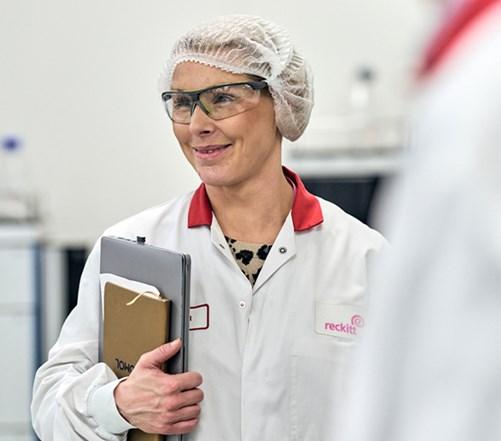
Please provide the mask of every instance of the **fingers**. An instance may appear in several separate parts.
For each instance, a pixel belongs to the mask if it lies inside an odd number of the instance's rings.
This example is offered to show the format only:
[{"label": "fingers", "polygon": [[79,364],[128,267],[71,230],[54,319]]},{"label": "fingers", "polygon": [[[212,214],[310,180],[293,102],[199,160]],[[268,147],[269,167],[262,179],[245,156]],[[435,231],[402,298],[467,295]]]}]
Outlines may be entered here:
[{"label": "fingers", "polygon": [[179,392],[186,391],[197,388],[201,385],[203,381],[202,377],[199,373],[195,372],[188,372],[169,376],[170,380],[176,383],[176,386],[175,390]]},{"label": "fingers", "polygon": [[153,367],[161,369],[163,364],[164,363],[171,358],[180,350],[181,346],[181,339],[177,339],[173,341],[160,346],[149,352],[144,353],[137,362],[136,367],[142,367],[144,368]]},{"label": "fingers", "polygon": [[169,419],[169,424],[174,424],[179,422],[192,420],[194,419],[198,419],[201,410],[198,404],[193,405],[184,407],[172,413]]},{"label": "fingers", "polygon": [[203,379],[199,373],[191,372],[171,375],[162,371],[162,365],[180,350],[182,342],[178,339],[142,355],[128,379],[120,383],[115,389],[114,394],[116,406],[123,417],[135,426],[148,433],[177,434],[187,433],[193,430],[197,423],[200,413],[199,403],[203,400],[203,392],[198,388],[202,383]]},{"label": "fingers", "polygon": [[196,404],[191,406],[185,407],[177,411],[169,417],[169,422],[165,428],[164,433],[169,435],[180,434],[188,433],[192,431],[198,423],[200,414],[200,406]]},{"label": "fingers", "polygon": [[194,405],[199,403],[203,400],[204,396],[203,391],[199,389],[191,389],[193,390],[186,391],[179,395],[177,401],[172,405],[171,410],[177,410],[186,407]]},{"label": "fingers", "polygon": [[190,433],[194,429],[198,422],[198,417],[197,419],[193,419],[176,423],[168,426],[168,430],[167,428],[163,433],[167,435],[176,435]]}]

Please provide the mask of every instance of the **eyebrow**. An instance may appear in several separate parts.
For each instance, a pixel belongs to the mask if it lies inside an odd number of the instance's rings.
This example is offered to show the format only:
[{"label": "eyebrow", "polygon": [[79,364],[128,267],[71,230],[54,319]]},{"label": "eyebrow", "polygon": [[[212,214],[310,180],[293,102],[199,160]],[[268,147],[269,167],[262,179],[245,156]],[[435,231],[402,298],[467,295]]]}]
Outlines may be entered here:
[{"label": "eyebrow", "polygon": [[265,79],[256,75],[248,74],[242,74],[247,77],[246,79],[231,81],[217,83],[211,86],[208,86],[196,89],[186,89],[176,88],[174,87],[170,89],[170,91],[175,92],[195,92],[209,88],[217,87],[235,83],[235,84],[242,83],[249,81],[262,81]]},{"label": "eyebrow", "polygon": [[188,89],[174,88],[170,89],[170,91],[177,92],[188,92],[186,93],[196,92],[207,89],[211,88],[215,88],[220,86],[224,86],[233,83],[218,83],[213,85],[195,89]]}]

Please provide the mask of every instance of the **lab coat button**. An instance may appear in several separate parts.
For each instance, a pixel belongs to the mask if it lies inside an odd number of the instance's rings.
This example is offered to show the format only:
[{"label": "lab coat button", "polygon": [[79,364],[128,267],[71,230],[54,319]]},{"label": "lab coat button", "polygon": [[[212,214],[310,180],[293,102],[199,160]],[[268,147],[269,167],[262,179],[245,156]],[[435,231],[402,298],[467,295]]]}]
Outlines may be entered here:
[{"label": "lab coat button", "polygon": [[245,308],[246,304],[245,301],[240,301],[239,304],[240,308]]},{"label": "lab coat button", "polygon": [[280,246],[279,251],[281,254],[285,254],[287,252],[287,248],[285,247],[281,247]]}]

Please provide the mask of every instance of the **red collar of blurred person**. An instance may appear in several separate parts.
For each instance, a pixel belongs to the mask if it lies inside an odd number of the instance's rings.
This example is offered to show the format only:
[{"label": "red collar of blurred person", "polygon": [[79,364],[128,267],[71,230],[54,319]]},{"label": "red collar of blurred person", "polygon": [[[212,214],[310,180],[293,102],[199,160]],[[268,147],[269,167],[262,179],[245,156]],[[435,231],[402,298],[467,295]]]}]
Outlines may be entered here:
[{"label": "red collar of blurred person", "polygon": [[458,44],[462,37],[480,18],[489,13],[494,6],[499,4],[501,0],[463,0],[459,1],[455,1],[446,18],[440,27],[425,52],[425,55],[419,71],[419,77],[422,79],[430,76],[442,63],[447,57],[454,47]]}]

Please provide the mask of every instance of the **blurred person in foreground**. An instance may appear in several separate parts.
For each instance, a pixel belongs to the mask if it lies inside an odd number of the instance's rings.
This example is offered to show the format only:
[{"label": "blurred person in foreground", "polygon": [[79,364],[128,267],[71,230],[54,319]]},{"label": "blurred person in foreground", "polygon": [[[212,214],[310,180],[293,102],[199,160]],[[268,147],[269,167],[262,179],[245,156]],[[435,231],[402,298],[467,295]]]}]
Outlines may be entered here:
[{"label": "blurred person in foreground", "polygon": [[368,334],[358,358],[351,403],[347,406],[343,429],[329,439],[339,441],[501,441],[501,69],[501,0],[470,0],[447,3],[445,20],[426,54],[420,79],[420,95],[416,103],[411,136],[411,150],[403,173],[380,208],[381,226],[392,244],[392,254],[379,269],[371,296],[372,310]]},{"label": "blurred person in foreground", "polygon": [[180,148],[202,181],[198,189],[132,217],[108,229],[105,234],[131,238],[144,235],[148,243],[191,255],[191,305],[206,307],[206,321],[190,330],[189,361],[191,372],[171,376],[161,370],[162,364],[181,348],[178,340],[143,355],[126,381],[119,382],[110,369],[98,360],[99,316],[99,241],[90,255],[82,275],[77,306],[65,322],[59,338],[36,377],[32,407],[35,430],[42,440],[120,440],[134,426],[151,433],[174,434],[188,433],[187,441],[267,441],[320,440],[321,427],[344,405],[344,389],[351,374],[348,365],[365,315],[368,261],[384,244],[383,237],[333,204],[309,194],[297,174],[281,166],[282,136],[295,141],[307,127],[313,103],[312,77],[306,62],[297,52],[284,29],[259,17],[232,16],[220,18],[189,31],[176,42],[160,84],[160,92]]}]

